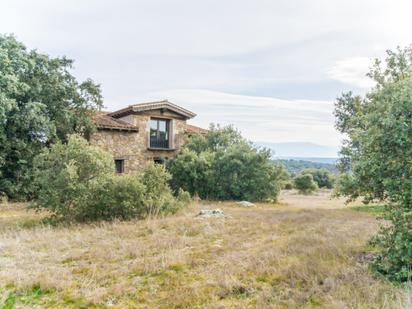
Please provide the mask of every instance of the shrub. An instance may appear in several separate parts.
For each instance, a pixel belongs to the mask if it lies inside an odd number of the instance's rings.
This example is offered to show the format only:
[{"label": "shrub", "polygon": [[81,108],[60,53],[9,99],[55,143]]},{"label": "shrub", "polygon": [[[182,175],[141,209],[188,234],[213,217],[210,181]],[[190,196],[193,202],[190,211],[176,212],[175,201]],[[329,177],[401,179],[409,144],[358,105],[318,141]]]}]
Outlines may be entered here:
[{"label": "shrub", "polygon": [[113,161],[110,155],[95,147],[88,145],[87,141],[77,135],[73,135],[69,137],[67,145],[60,142],[55,144],[49,149],[45,149],[35,160],[35,173],[34,177],[35,185],[37,189],[32,206],[36,208],[45,208],[55,215],[62,218],[69,220],[79,219],[90,207],[91,189],[95,189],[102,179],[106,180],[113,172]]},{"label": "shrub", "polygon": [[316,190],[318,187],[311,174],[300,174],[294,178],[294,187],[301,193],[308,194]]},{"label": "shrub", "polygon": [[179,191],[177,200],[173,196],[172,191],[168,183],[172,176],[167,171],[164,165],[149,163],[144,169],[140,177],[141,181],[145,187],[144,204],[145,211],[144,212],[145,216],[155,216],[161,213],[167,214],[168,213],[174,213],[189,203],[190,199],[187,199],[187,193],[186,197],[183,190]]},{"label": "shrub", "polygon": [[327,188],[331,189],[333,187],[334,183],[334,176],[328,170],[324,169],[320,169],[310,168],[311,169],[306,169],[301,172],[301,174],[311,174],[313,177],[313,179],[317,184],[319,188]]},{"label": "shrub", "polygon": [[[175,199],[168,184],[170,177],[163,166],[150,164],[139,175],[114,175],[113,160],[110,155],[98,148],[89,145],[86,140],[76,135],[71,135],[67,144],[57,143],[36,158],[35,182],[37,189],[37,193],[31,207],[39,209],[47,209],[58,219],[68,221],[87,221],[137,218],[143,218],[149,215],[157,215],[161,213],[172,213],[188,203],[187,199]],[[184,196],[184,192],[179,195]]]},{"label": "shrub", "polygon": [[103,178],[91,186],[88,199],[78,206],[75,219],[79,221],[110,220],[115,218],[120,219],[129,219],[135,217],[144,217],[146,213],[145,202],[145,187],[135,175],[111,175],[108,177]]},{"label": "shrub", "polygon": [[193,195],[198,195],[203,198],[210,197],[212,194],[211,189],[213,186],[213,176],[214,153],[208,151],[197,153],[194,151],[184,148],[177,158],[168,162],[168,171],[173,175],[171,183],[173,188],[177,190],[180,188],[188,192]]},{"label": "shrub", "polygon": [[257,149],[241,137],[240,133],[231,127],[222,127],[212,125],[208,134],[204,136],[196,135],[189,139],[179,155],[168,163],[168,169],[173,177],[171,183],[175,190],[181,188],[193,195],[199,195],[202,199],[245,200],[257,201],[262,200],[276,200],[282,185],[282,180],[286,173],[283,168],[274,164],[270,160],[270,152],[264,149]]},{"label": "shrub", "polygon": [[289,181],[288,181],[284,183],[283,189],[287,190],[291,190],[295,187],[293,187],[293,182]]}]

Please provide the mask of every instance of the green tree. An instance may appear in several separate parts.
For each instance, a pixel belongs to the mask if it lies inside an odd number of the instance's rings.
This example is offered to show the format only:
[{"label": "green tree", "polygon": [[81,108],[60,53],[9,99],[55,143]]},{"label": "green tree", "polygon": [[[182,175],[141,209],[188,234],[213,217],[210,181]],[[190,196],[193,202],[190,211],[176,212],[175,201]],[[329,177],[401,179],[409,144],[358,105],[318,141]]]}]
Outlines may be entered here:
[{"label": "green tree", "polygon": [[364,98],[348,93],[337,99],[335,112],[337,128],[348,137],[341,151],[340,169],[347,174],[340,181],[339,186],[343,188],[343,193],[352,199],[362,196],[365,202],[378,201],[386,203],[385,219],[389,220],[391,224],[383,228],[373,241],[381,250],[374,263],[375,268],[393,280],[406,281],[408,277],[412,275],[410,269],[412,265],[412,47],[387,52],[386,68],[382,68],[380,61],[376,60],[369,74],[375,81],[376,85]]},{"label": "green tree", "polygon": [[327,188],[331,189],[333,186],[334,182],[334,178],[333,176],[328,170],[324,169],[317,169],[312,168],[308,169],[305,169],[300,173],[305,174],[311,174],[313,177],[313,179],[317,184],[319,188]]},{"label": "green tree", "polygon": [[307,194],[311,193],[317,189],[318,187],[317,183],[314,180],[313,176],[310,174],[298,174],[294,179],[294,186],[300,193]]},{"label": "green tree", "polygon": [[198,194],[201,198],[247,200],[276,200],[286,175],[285,169],[272,163],[270,159],[270,152],[264,149],[257,149],[253,147],[231,126],[223,127],[211,125],[209,133],[204,136],[196,135],[189,139],[179,155],[168,163],[168,168],[173,177],[171,182],[174,189],[182,188],[192,194]]},{"label": "green tree", "polygon": [[199,153],[207,151],[213,152],[222,151],[233,145],[237,145],[247,141],[242,137],[240,132],[230,125],[228,126],[222,127],[218,124],[210,124],[208,133],[205,135],[196,134],[191,137],[189,142],[185,146],[186,149]]},{"label": "green tree", "polygon": [[93,130],[93,124],[89,116],[91,111],[101,107],[102,101],[99,86],[89,80],[79,83],[70,72],[73,61],[66,58],[53,58],[33,50],[29,50],[12,36],[0,36],[0,191],[12,198],[26,198],[31,192],[31,171],[34,157],[46,146],[59,140],[64,141],[67,134],[76,132],[86,135]]}]

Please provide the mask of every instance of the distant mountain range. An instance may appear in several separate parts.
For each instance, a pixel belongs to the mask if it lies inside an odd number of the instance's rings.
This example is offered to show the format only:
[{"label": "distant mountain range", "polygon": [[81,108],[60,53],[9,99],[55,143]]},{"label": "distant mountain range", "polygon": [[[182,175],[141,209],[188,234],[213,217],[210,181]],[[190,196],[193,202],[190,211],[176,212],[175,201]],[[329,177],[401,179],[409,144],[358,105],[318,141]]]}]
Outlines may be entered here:
[{"label": "distant mountain range", "polygon": [[315,162],[326,163],[335,163],[338,156],[339,146],[332,146],[320,145],[312,143],[306,142],[295,142],[279,143],[261,142],[257,142],[254,144],[261,147],[265,147],[272,150],[274,154],[274,158],[281,159],[288,159],[303,160]]}]

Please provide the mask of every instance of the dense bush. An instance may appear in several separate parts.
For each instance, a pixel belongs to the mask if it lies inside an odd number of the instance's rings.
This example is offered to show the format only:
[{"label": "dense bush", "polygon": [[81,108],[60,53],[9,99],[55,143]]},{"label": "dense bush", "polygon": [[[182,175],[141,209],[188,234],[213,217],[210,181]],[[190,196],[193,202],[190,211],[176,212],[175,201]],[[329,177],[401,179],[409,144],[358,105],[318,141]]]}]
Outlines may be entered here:
[{"label": "dense bush", "polygon": [[178,199],[174,198],[168,183],[170,176],[166,171],[164,166],[151,164],[146,167],[140,175],[115,175],[112,157],[100,149],[89,145],[86,140],[76,135],[71,135],[67,144],[57,143],[50,148],[43,151],[35,160],[36,169],[34,178],[37,189],[36,195],[31,206],[38,209],[48,209],[56,218],[68,221],[84,221],[120,219],[126,219],[136,217],[142,218],[148,216],[174,212],[188,202],[184,192],[180,193]]},{"label": "dense bush", "polygon": [[171,183],[173,188],[176,189],[181,188],[193,195],[196,193],[202,198],[211,197],[214,191],[213,186],[213,176],[214,178],[213,168],[215,153],[208,151],[197,153],[194,151],[184,148],[175,160],[168,162],[168,170],[172,175],[172,179]]},{"label": "dense bush", "polygon": [[334,183],[334,176],[328,170],[324,169],[319,169],[309,168],[311,169],[306,169],[301,172],[301,174],[311,174],[313,177],[313,179],[317,184],[319,188],[327,188],[331,189],[333,187]]},{"label": "dense bush", "polygon": [[341,152],[342,157],[340,163],[341,171],[347,174],[339,180],[339,186],[342,193],[353,199],[363,197],[365,201],[379,201],[386,204],[384,215],[386,223],[372,242],[379,251],[373,265],[375,269],[396,281],[406,281],[412,277],[412,102],[412,47],[393,52],[389,50],[384,69],[380,66],[380,61],[376,61],[369,74],[374,80],[377,85],[363,98],[347,93],[338,98],[335,111],[336,119],[336,126],[347,138]]},{"label": "dense bush", "polygon": [[317,184],[314,180],[312,175],[310,174],[298,174],[294,179],[294,187],[300,192],[306,194],[308,194],[314,191],[318,188]]},{"label": "dense bush", "polygon": [[241,136],[239,132],[231,127],[222,127],[212,125],[208,134],[204,136],[198,135],[193,136],[186,144],[179,155],[168,163],[168,168],[173,177],[171,182],[174,189],[182,188],[193,195],[197,194],[203,199],[242,200],[249,200],[253,201],[264,200],[276,200],[282,185],[282,181],[286,174],[285,169],[270,162],[270,151],[263,149],[256,149]]}]

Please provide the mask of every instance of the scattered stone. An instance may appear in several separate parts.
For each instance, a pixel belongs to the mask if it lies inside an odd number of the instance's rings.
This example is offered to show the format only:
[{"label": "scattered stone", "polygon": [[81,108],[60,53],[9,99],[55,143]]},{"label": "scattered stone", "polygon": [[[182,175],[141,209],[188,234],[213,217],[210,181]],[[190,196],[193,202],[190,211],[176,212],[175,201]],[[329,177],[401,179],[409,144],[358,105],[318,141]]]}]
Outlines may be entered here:
[{"label": "scattered stone", "polygon": [[252,207],[256,206],[256,205],[248,201],[239,201],[241,202],[237,202],[236,204],[243,207]]},{"label": "scattered stone", "polygon": [[199,215],[198,213],[197,217],[205,218],[216,217],[223,217],[225,216],[223,211],[221,209],[217,208],[215,209],[204,209],[200,210]]},{"label": "scattered stone", "polygon": [[325,279],[320,281],[320,285],[322,285],[325,292],[328,291],[332,290],[336,285],[336,282],[334,278],[329,277]]},{"label": "scattered stone", "polygon": [[358,261],[361,263],[370,263],[374,261],[376,257],[377,254],[376,253],[368,252],[363,252],[365,253],[361,253],[358,257]]}]

